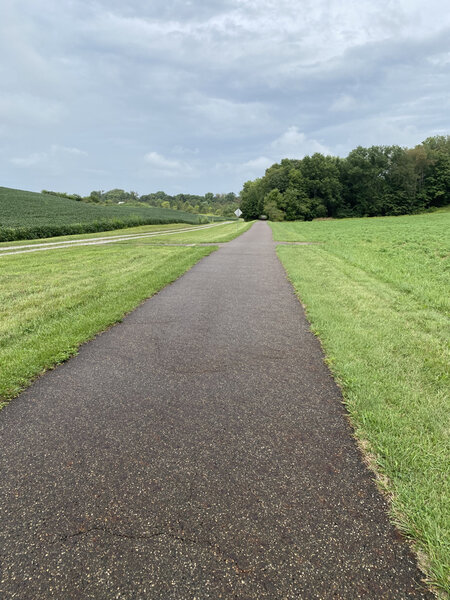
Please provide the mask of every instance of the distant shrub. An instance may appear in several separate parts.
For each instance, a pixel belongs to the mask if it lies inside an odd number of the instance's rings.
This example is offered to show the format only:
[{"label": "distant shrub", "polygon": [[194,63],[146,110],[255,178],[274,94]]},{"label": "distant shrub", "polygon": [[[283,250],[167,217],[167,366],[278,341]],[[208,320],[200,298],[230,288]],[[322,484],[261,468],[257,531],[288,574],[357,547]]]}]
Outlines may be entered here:
[{"label": "distant shrub", "polygon": [[79,201],[83,198],[80,195],[76,194],[69,194],[61,192],[57,192],[46,190],[42,190],[41,192],[42,194],[51,195],[57,197],[61,197],[70,199],[74,200]]}]

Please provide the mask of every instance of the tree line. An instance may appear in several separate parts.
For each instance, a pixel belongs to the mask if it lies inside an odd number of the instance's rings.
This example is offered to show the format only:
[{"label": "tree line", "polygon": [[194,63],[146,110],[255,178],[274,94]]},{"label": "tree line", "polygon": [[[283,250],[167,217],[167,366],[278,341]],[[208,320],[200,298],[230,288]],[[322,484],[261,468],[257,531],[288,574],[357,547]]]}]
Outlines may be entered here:
[{"label": "tree line", "polygon": [[151,206],[176,210],[197,214],[206,214],[227,217],[232,217],[239,204],[239,200],[235,193],[231,192],[226,194],[214,194],[210,192],[204,195],[180,194],[173,196],[167,194],[163,191],[141,195],[134,191],[126,191],[122,189],[113,189],[108,191],[98,190],[92,191],[89,196],[83,197],[76,194],[69,194],[42,190],[42,193],[50,194],[79,201],[108,205],[117,204],[124,204],[138,206]]},{"label": "tree line", "polygon": [[366,148],[360,146],[350,152],[346,158],[328,156],[318,153],[299,159],[284,159],[268,168],[263,177],[245,183],[240,195],[241,200],[240,207],[245,219],[253,219],[265,214],[270,220],[308,220],[331,217],[337,218],[409,214],[422,211],[428,208],[450,204],[450,136],[433,136],[413,148],[405,148],[398,146],[373,146]]}]

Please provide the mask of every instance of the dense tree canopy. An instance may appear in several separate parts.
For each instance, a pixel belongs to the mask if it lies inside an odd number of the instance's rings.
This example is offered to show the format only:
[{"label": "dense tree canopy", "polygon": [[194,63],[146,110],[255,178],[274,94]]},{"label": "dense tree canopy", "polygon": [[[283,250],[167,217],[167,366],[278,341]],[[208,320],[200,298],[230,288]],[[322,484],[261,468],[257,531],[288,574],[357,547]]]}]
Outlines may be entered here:
[{"label": "dense tree canopy", "polygon": [[393,146],[356,147],[345,159],[316,153],[301,160],[284,159],[266,170],[264,177],[245,183],[241,195],[241,209],[246,219],[254,219],[265,213],[271,220],[308,220],[321,217],[381,216],[413,213],[435,206],[442,206],[450,203],[450,136],[437,136],[429,138],[419,145],[411,149]]}]

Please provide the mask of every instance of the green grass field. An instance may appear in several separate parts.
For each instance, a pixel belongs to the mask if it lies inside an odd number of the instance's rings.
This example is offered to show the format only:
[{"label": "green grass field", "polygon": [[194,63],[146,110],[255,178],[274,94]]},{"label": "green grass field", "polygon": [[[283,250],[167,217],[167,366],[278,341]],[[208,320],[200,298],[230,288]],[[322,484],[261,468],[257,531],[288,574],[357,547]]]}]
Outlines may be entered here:
[{"label": "green grass field", "polygon": [[0,241],[10,241],[20,239],[30,239],[72,234],[85,233],[117,229],[148,224],[157,224],[181,222],[185,223],[196,224],[210,220],[222,220],[221,218],[209,217],[178,211],[153,207],[109,205],[105,206],[87,203],[47,194],[42,194],[0,187]]},{"label": "green grass field", "polygon": [[[39,374],[72,356],[81,344],[120,319],[141,302],[178,277],[199,260],[213,251],[216,247],[165,247],[163,243],[211,243],[229,241],[249,228],[251,223],[238,222],[167,236],[131,240],[110,245],[69,247],[36,253],[0,256],[0,405],[14,397]],[[165,229],[160,226],[146,226],[122,231],[131,234]],[[78,235],[55,240],[79,238]],[[83,237],[96,238],[101,234]]]},{"label": "green grass field", "polygon": [[128,243],[133,244],[164,245],[176,243],[186,244],[207,243],[218,243],[230,241],[244,232],[253,224],[240,221],[230,223],[216,223],[205,225],[174,224],[166,225],[153,225],[89,234],[83,234],[68,236],[60,236],[51,238],[31,240],[22,240],[11,242],[0,242],[0,256],[3,250],[7,252],[13,249],[30,246],[43,246],[56,244],[60,242],[81,241],[93,241],[107,237],[114,238],[127,235],[155,234],[150,236],[139,239],[121,240],[120,244]]},{"label": "green grass field", "polygon": [[321,340],[329,365],[341,387],[358,438],[379,475],[379,480],[391,497],[393,518],[405,534],[413,540],[431,583],[442,591],[450,592],[450,461],[449,432],[450,419],[449,370],[449,249],[450,212],[437,212],[415,216],[338,220],[272,224],[274,239],[282,241],[315,241],[321,244],[306,246],[278,246],[278,254],[305,308],[314,332]]},{"label": "green grass field", "polygon": [[[163,236],[157,236],[146,238],[139,240],[140,243],[147,244],[190,243],[222,243],[230,241],[248,230],[254,222],[246,222],[240,221],[222,225],[218,224],[211,228],[200,229],[197,231],[184,232]],[[133,243],[131,241],[122,243]]]},{"label": "green grass field", "polygon": [[124,314],[135,308],[140,302],[149,297],[182,274],[200,259],[213,251],[215,247],[200,247],[186,248],[112,244],[104,246],[69,248],[34,254],[0,257],[0,405],[15,396],[39,374],[75,354],[79,345],[122,318]]},{"label": "green grass field", "polygon": [[143,225],[143,226],[125,228],[117,230],[104,231],[95,233],[87,233],[75,235],[58,236],[47,238],[40,238],[32,240],[29,239],[6,242],[0,242],[0,250],[5,247],[35,244],[57,243],[64,241],[74,241],[82,239],[94,239],[107,236],[116,236],[131,235],[143,233],[149,233],[157,231],[170,231],[179,229],[192,228],[196,226],[184,223],[173,223],[169,224]]}]

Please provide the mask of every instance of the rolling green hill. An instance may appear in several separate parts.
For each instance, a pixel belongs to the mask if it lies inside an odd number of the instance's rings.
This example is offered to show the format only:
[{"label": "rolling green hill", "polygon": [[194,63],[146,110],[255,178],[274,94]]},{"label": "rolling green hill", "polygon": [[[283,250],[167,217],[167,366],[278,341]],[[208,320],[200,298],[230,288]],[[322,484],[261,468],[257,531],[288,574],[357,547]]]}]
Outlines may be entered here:
[{"label": "rolling green hill", "polygon": [[97,205],[48,194],[37,193],[0,187],[0,241],[9,241],[23,239],[29,239],[109,230],[141,225],[183,222],[193,224],[208,222],[207,218],[201,215],[161,208],[138,206]]}]

